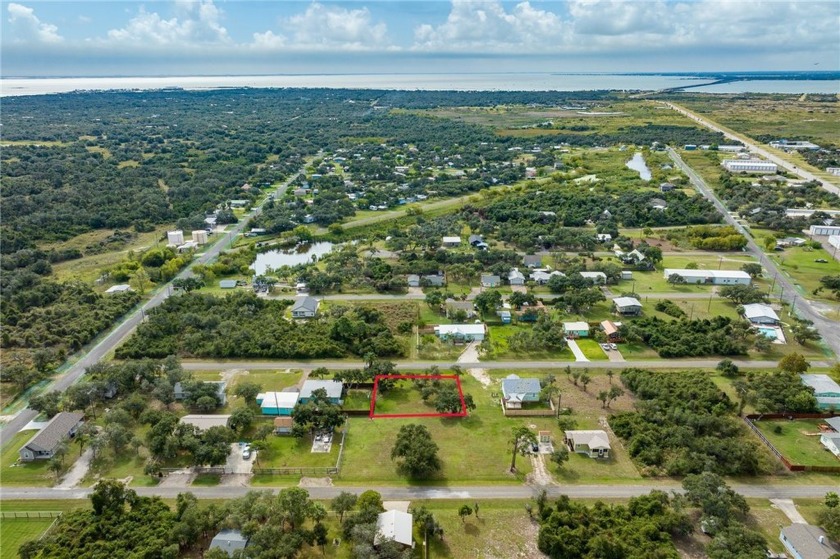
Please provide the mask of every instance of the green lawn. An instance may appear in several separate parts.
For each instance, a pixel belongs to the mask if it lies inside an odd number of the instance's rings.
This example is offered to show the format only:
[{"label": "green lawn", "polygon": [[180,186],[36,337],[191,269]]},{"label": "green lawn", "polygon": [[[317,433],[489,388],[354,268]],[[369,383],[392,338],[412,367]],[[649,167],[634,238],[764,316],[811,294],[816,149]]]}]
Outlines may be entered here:
[{"label": "green lawn", "polygon": [[193,481],[191,485],[196,486],[206,487],[219,486],[221,479],[220,475],[216,474],[198,474]]},{"label": "green lawn", "polygon": [[[420,393],[413,385],[411,380],[405,380],[397,382],[394,388],[383,393],[381,391],[377,393],[375,411],[378,414],[405,414],[436,413],[435,409],[431,402],[427,403],[422,401]],[[444,379],[440,381],[442,386],[445,382],[455,387],[455,380]]]},{"label": "green lawn", "polygon": [[[17,463],[19,456],[19,449],[31,438],[37,433],[33,429],[20,432],[4,446],[0,455],[0,486],[51,486],[55,481],[54,476],[48,469],[49,460],[39,460],[27,463]],[[68,452],[64,459],[65,469],[69,468],[78,456],[78,447],[74,445],[68,445]]]},{"label": "green lawn", "polygon": [[369,410],[370,404],[371,390],[365,389],[354,389],[352,390],[348,390],[344,398],[343,409],[348,410]]},{"label": "green lawn", "polygon": [[[784,420],[765,420],[754,422],[766,438],[792,463],[801,465],[824,466],[840,466],[840,461],[819,443],[819,424],[823,422],[818,419],[800,419],[792,421]],[[781,427],[781,433],[775,432],[776,427]]]},{"label": "green lawn", "polygon": [[599,343],[591,339],[577,339],[577,344],[587,358],[591,361],[604,360],[608,360],[607,356],[600,346]]},{"label": "green lawn", "polygon": [[508,343],[510,337],[518,332],[530,332],[533,328],[532,324],[522,323],[502,325],[500,324],[492,325],[488,325],[488,337],[491,349],[489,359],[517,359],[574,361],[574,355],[567,347],[560,351],[535,351],[524,354],[518,353],[510,350]]},{"label": "green lawn", "polygon": [[[824,249],[810,249],[806,247],[790,247],[781,252],[773,252],[768,254],[779,266],[783,272],[793,279],[795,285],[801,288],[800,294],[812,298],[836,302],[838,300],[832,296],[830,291],[824,290],[818,295],[814,296],[813,291],[821,286],[820,279],[825,276],[840,274],[840,262],[836,261],[829,252]],[[814,262],[819,259],[826,260],[826,263]]]},{"label": "green lawn", "polygon": [[3,518],[0,522],[2,522],[2,530],[0,530],[0,559],[16,559],[18,556],[18,548],[23,544],[31,540],[37,539],[54,521],[54,519],[15,519]]},{"label": "green lawn", "polygon": [[255,467],[262,468],[311,467],[331,467],[336,465],[341,439],[341,430],[335,433],[330,453],[311,453],[312,438],[307,436],[300,439],[290,436],[280,436],[270,435],[267,440],[268,447],[258,452],[255,463]]},{"label": "green lawn", "polygon": [[[395,465],[388,457],[400,427],[411,423],[426,425],[439,448],[439,455],[443,463],[442,472],[431,481],[439,482],[478,484],[512,483],[531,471],[530,459],[518,455],[516,463],[519,473],[515,477],[508,472],[511,459],[509,440],[512,429],[517,426],[530,426],[534,431],[549,430],[556,444],[563,439],[554,417],[504,417],[498,399],[500,388],[497,382],[486,389],[466,373],[461,378],[464,391],[473,397],[478,408],[465,418],[437,418],[383,419],[351,418],[342,469],[338,482],[350,485],[362,483],[398,484],[407,481],[397,474]],[[642,479],[622,449],[616,449],[616,457],[613,462],[597,463],[593,460],[575,457],[558,473],[553,465],[548,466],[557,479],[585,483],[607,480],[618,482]],[[599,417],[610,414],[613,410],[604,410],[596,396],[608,383],[607,375],[595,375],[586,393],[559,373],[563,398],[562,405],[571,407],[580,428],[597,428]],[[525,371],[494,371],[487,372],[497,381],[514,372],[522,376],[546,376],[546,371],[530,374]],[[612,404],[615,411],[627,409],[631,400],[626,395]]]}]

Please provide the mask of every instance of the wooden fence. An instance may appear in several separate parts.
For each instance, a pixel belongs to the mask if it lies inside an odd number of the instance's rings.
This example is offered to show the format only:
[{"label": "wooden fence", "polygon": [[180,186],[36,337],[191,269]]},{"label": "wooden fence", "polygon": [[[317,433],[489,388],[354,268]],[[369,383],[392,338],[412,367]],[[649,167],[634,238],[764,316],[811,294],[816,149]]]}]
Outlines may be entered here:
[{"label": "wooden fence", "polygon": [[744,420],[748,426],[783,464],[790,471],[796,472],[805,471],[823,473],[840,473],[840,466],[820,466],[795,464],[789,461],[764,435],[754,422],[763,420],[794,419],[822,419],[834,417],[837,415],[835,414],[793,413],[773,413],[771,414],[752,414],[745,416]]}]

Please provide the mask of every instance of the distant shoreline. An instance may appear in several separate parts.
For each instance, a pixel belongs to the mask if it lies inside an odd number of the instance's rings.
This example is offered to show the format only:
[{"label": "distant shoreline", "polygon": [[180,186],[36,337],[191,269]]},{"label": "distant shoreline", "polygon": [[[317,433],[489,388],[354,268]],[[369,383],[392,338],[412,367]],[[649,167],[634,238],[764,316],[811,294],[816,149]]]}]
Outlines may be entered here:
[{"label": "distant shoreline", "polygon": [[549,73],[525,72],[444,74],[438,73],[294,74],[231,76],[147,76],[75,77],[5,77],[0,80],[0,96],[5,97],[68,93],[82,91],[143,91],[172,89],[189,90],[209,90],[237,88],[314,88],[384,90],[465,91],[677,91],[687,87],[698,92],[723,93],[840,94],[840,72],[795,72],[581,73]]}]

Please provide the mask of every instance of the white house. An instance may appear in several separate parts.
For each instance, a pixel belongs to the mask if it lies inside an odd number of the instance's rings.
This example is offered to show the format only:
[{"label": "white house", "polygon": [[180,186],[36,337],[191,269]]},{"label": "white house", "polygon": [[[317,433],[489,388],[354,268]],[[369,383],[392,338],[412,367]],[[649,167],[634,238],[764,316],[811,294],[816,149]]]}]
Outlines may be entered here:
[{"label": "white house", "polygon": [[594,285],[602,285],[606,284],[607,277],[605,273],[596,271],[583,271],[578,273],[583,277],[592,280]]},{"label": "white house", "polygon": [[483,341],[486,334],[486,329],[483,323],[477,324],[462,324],[440,325],[434,327],[435,334],[442,340],[449,340],[469,342],[470,341]]},{"label": "white house", "polygon": [[642,303],[633,297],[617,297],[612,299],[617,313],[624,315],[637,315],[641,314],[642,308]]},{"label": "white house", "polygon": [[213,427],[226,427],[230,416],[229,414],[189,414],[181,418],[179,422],[183,424],[187,424],[192,425],[203,431]]},{"label": "white house", "polygon": [[461,241],[460,237],[456,236],[444,236],[442,240],[443,247],[456,247],[460,245]]},{"label": "white house", "polygon": [[524,285],[525,281],[525,277],[517,268],[513,268],[508,275],[508,280],[511,286],[515,286],[513,285],[519,286]]},{"label": "white house", "polygon": [[122,293],[132,291],[132,289],[129,284],[119,284],[111,287],[104,292],[107,294]]},{"label": "white house", "polygon": [[828,450],[837,457],[840,458],[840,433],[835,432],[831,433],[822,433],[820,437],[820,443]]},{"label": "white house", "polygon": [[768,324],[777,325],[781,321],[775,311],[768,305],[755,303],[757,304],[747,304],[743,305],[743,314],[745,318],[753,324]]},{"label": "white house", "polygon": [[675,274],[683,278],[687,284],[739,285],[750,285],[752,280],[751,276],[747,272],[736,270],[716,270],[676,269],[664,269],[664,278],[667,279]]},{"label": "white house", "polygon": [[809,229],[809,234],[812,236],[823,236],[840,235],[840,225],[812,225]]},{"label": "white house", "polygon": [[756,159],[724,159],[721,165],[727,170],[734,173],[738,172],[751,173],[766,173],[775,174],[778,169],[777,165],[774,163]]},{"label": "white house", "polygon": [[293,318],[312,318],[316,316],[319,305],[319,301],[311,296],[300,296],[295,298],[291,311]]},{"label": "white house", "polygon": [[377,532],[374,538],[374,546],[384,541],[393,541],[408,547],[413,547],[413,515],[409,513],[396,510],[388,510],[378,515],[377,520]]},{"label": "white house", "polygon": [[564,439],[570,451],[588,456],[592,458],[608,458],[611,448],[608,435],[604,430],[570,430],[564,432]]}]

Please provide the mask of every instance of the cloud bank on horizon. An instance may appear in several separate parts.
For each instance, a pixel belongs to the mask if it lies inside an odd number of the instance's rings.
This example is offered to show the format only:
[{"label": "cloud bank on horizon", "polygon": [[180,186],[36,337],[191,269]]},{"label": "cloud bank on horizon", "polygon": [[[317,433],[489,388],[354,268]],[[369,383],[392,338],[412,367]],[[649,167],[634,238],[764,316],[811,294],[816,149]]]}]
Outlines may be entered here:
[{"label": "cloud bank on horizon", "polygon": [[6,3],[2,19],[3,75],[37,76],[56,75],[180,75],[190,74],[523,71],[614,71],[840,70],[840,2],[833,0],[616,0],[514,1],[488,0],[329,2],[215,2],[211,0],[176,0],[169,2],[29,2]]}]

